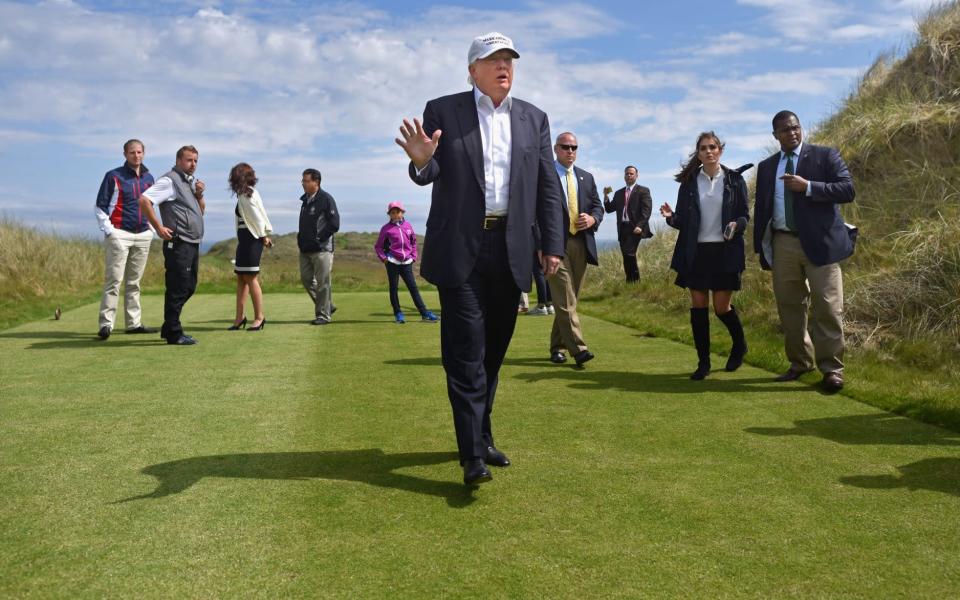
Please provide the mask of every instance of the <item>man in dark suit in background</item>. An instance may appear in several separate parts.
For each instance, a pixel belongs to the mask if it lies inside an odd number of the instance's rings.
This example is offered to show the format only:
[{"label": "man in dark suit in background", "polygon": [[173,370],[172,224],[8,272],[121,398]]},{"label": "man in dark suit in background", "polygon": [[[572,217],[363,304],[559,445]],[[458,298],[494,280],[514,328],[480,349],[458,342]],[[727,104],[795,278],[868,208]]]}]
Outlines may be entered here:
[{"label": "man in dark suit in background", "polygon": [[[785,340],[785,351],[791,365],[776,381],[793,381],[816,366],[823,374],[823,386],[831,392],[843,388],[843,366],[844,341],[842,327],[843,297],[842,275],[839,262],[853,254],[853,241],[836,205],[853,201],[855,190],[848,169],[837,149],[803,143],[803,133],[797,116],[789,111],[780,111],[772,119],[773,135],[780,144],[782,150],[759,163],[757,174],[753,245],[765,270],[772,270],[774,292]],[[808,308],[812,303],[812,318],[808,330]]]},{"label": "man in dark suit in background", "polygon": [[652,200],[649,189],[636,183],[638,173],[635,166],[626,166],[624,173],[625,187],[616,191],[611,202],[606,189],[604,193],[603,208],[608,213],[616,213],[616,220],[618,227],[618,239],[622,255],[626,282],[639,282],[640,274],[636,258],[636,254],[640,240],[653,237],[648,224],[652,209]]},{"label": "man in dark suit in background", "polygon": [[556,168],[566,205],[563,222],[565,233],[565,255],[556,274],[548,279],[556,312],[550,340],[551,362],[562,363],[567,361],[562,349],[566,348],[572,355],[578,367],[594,358],[583,338],[577,308],[578,296],[588,264],[598,265],[596,245],[594,235],[603,217],[603,209],[592,174],[573,165],[577,158],[578,142],[573,133],[565,132],[558,136],[554,149],[556,156]]},{"label": "man in dark suit in background", "polygon": [[514,330],[521,289],[529,292],[534,251],[533,224],[539,222],[544,273],[553,275],[563,254],[562,197],[551,154],[551,140],[547,116],[535,106],[509,96],[513,78],[513,60],[520,57],[509,38],[495,32],[475,38],[468,53],[468,69],[473,90],[430,100],[424,110],[423,123],[404,120],[397,142],[410,157],[409,175],[418,185],[433,185],[420,273],[438,288],[442,312],[441,349],[465,484],[472,485],[493,479],[486,464],[506,467],[511,461],[493,445],[491,414],[501,366]]}]

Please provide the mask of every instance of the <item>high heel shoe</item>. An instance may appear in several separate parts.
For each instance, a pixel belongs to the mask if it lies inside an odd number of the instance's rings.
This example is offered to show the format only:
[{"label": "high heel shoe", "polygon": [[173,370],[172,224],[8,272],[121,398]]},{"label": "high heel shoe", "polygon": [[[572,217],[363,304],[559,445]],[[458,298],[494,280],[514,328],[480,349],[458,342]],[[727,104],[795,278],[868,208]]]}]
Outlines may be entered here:
[{"label": "high heel shoe", "polygon": [[246,328],[247,320],[245,316],[239,323],[235,323],[229,327],[228,326],[228,330],[233,331],[238,330],[244,328]]},{"label": "high heel shoe", "polygon": [[246,331],[259,331],[263,329],[267,319],[263,318],[259,325],[249,327]]}]

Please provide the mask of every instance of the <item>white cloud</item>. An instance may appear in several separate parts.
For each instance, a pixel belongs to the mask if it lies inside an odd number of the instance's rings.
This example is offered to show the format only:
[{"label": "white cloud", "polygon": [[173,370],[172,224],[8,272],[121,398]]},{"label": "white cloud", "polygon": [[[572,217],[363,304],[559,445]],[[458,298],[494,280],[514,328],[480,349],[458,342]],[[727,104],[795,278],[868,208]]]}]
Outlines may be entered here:
[{"label": "white cloud", "polygon": [[[598,41],[631,25],[592,4],[533,2],[507,11],[436,5],[422,14],[392,14],[357,3],[322,4],[305,12],[293,4],[192,2],[188,13],[164,3],[165,18],[142,19],[136,12],[89,10],[67,0],[53,0],[37,4],[0,3],[0,105],[0,143],[5,147],[54,141],[80,153],[119,161],[118,145],[131,136],[146,140],[149,166],[163,172],[180,144],[191,143],[201,149],[200,175],[211,183],[211,236],[230,236],[232,201],[225,191],[225,169],[241,159],[252,163],[261,177],[261,191],[278,231],[295,229],[300,172],[309,165],[318,167],[341,206],[347,229],[377,229],[387,200],[399,199],[411,205],[410,218],[423,230],[430,190],[409,183],[404,155],[393,143],[401,118],[419,116],[427,99],[466,89],[466,51],[473,36],[495,29],[513,36],[522,57],[516,64],[516,94],[547,110],[555,133],[565,129],[576,131],[585,150],[582,159],[611,185],[620,185],[624,163],[638,163],[644,177],[661,185],[660,195],[670,195],[672,174],[700,130],[713,127],[729,141],[731,158],[747,157],[768,142],[770,96],[807,99],[833,95],[859,73],[854,67],[796,69],[789,76],[769,71],[759,57],[784,37],[799,47],[816,38],[844,44],[901,30],[908,11],[923,9],[918,2],[904,2],[874,18],[825,0],[739,0],[757,9],[768,31],[733,31],[709,38],[690,63],[672,59],[690,48],[660,50],[669,60],[640,62],[623,53],[595,51]],[[76,202],[85,228],[92,229],[92,191]],[[94,189],[110,163],[75,186]],[[10,209],[16,194],[0,199]]]}]

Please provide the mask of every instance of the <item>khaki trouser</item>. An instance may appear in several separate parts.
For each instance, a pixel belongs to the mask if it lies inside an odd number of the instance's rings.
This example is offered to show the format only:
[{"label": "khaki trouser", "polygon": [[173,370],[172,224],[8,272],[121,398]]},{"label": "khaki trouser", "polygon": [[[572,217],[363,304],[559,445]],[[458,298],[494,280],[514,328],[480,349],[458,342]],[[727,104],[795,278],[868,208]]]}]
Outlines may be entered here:
[{"label": "khaki trouser", "polygon": [[[838,262],[816,267],[807,258],[796,235],[773,233],[773,286],[782,328],[785,336],[785,353],[793,369],[799,371],[811,371],[815,365],[822,373],[839,372],[843,370],[844,339],[842,327],[843,303],[842,273]],[[808,325],[808,307],[812,309],[811,318]]]},{"label": "khaki trouser", "polygon": [[113,329],[118,303],[120,283],[124,284],[125,325],[127,329],[141,327],[140,282],[146,266],[153,234],[151,230],[136,234],[120,229],[116,229],[104,239],[105,251],[105,278],[99,316],[99,328],[108,327]]},{"label": "khaki trouser", "polygon": [[587,266],[587,255],[584,234],[568,238],[564,257],[560,264],[557,273],[547,278],[555,311],[555,317],[551,334],[551,353],[565,348],[573,355],[588,349],[583,338],[577,308],[578,297]]},{"label": "khaki trouser", "polygon": [[327,321],[331,321],[331,299],[332,295],[331,280],[331,275],[333,260],[333,252],[315,252],[307,253],[301,252],[299,258],[301,282],[315,305],[315,317]]}]

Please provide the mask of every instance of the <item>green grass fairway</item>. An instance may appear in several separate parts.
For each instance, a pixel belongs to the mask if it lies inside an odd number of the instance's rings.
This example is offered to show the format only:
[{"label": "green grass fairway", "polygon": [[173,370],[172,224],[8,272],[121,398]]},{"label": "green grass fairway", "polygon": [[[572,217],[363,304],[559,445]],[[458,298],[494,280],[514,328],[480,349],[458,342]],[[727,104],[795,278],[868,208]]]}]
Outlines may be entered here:
[{"label": "green grass fairway", "polygon": [[[385,293],[336,293],[336,322],[324,328],[306,325],[312,314],[306,294],[269,294],[265,331],[225,332],[234,311],[232,295],[197,295],[184,310],[184,327],[201,341],[194,347],[168,347],[156,337],[116,334],[106,342],[96,341],[96,304],[0,333],[0,597],[308,597],[363,598],[856,597],[950,598],[960,594],[960,434],[900,418],[802,384],[773,384],[772,374],[750,367],[691,383],[694,349],[596,319],[584,318],[585,334],[598,358],[580,370],[547,362],[550,318],[522,316],[503,370],[494,419],[498,445],[515,463],[473,492],[462,486],[439,351],[439,325],[417,322],[394,325]],[[146,296],[146,324],[160,326],[162,296]]]}]

